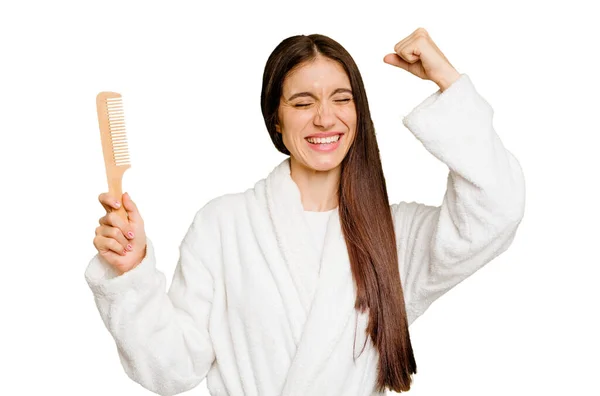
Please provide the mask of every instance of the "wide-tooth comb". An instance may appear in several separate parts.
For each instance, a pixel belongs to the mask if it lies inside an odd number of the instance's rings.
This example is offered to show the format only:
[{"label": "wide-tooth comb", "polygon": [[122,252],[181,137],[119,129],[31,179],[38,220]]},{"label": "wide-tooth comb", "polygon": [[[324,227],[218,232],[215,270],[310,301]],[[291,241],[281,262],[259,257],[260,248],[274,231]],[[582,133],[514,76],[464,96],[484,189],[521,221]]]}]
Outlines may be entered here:
[{"label": "wide-tooth comb", "polygon": [[[122,180],[124,172],[131,167],[130,163],[125,126],[125,119],[121,94],[114,92],[100,92],[96,98],[98,118],[108,186],[110,195],[122,202]],[[128,221],[127,213],[122,204],[116,211],[121,218]]]}]

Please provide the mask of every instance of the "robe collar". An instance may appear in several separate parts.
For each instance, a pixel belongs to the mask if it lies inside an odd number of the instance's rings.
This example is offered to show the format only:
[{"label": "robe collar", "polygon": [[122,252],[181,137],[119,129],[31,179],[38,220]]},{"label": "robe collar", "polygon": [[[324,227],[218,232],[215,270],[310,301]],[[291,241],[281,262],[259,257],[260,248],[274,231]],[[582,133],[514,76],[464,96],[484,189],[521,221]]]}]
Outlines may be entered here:
[{"label": "robe collar", "polygon": [[[320,378],[319,374],[327,362],[336,344],[350,320],[354,329],[354,307],[356,296],[356,288],[352,276],[347,248],[341,227],[338,210],[334,210],[329,217],[322,255],[319,257],[309,226],[305,219],[300,190],[291,177],[289,156],[277,166],[268,176],[265,183],[267,203],[270,219],[273,226],[277,242],[292,282],[294,291],[297,295],[297,304],[290,308],[295,319],[290,321],[293,333],[297,335],[297,349],[287,376],[282,395],[305,395],[306,390],[325,378]],[[357,342],[357,351],[363,346]],[[352,348],[348,351],[351,360]],[[289,289],[281,293],[290,293]]]}]

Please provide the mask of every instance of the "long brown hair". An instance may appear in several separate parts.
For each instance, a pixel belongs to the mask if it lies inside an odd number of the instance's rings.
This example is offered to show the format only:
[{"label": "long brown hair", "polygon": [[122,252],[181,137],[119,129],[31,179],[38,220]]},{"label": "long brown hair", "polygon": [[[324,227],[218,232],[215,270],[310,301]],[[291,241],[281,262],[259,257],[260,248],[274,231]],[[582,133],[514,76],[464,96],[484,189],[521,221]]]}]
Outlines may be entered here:
[{"label": "long brown hair", "polygon": [[366,330],[379,353],[379,362],[376,388],[380,393],[387,387],[396,392],[409,391],[411,383],[411,375],[417,371],[411,343],[399,270],[394,227],[375,132],[361,75],[352,57],[339,43],[324,35],[313,34],[292,36],[283,40],[269,56],[264,70],[261,97],[261,107],[266,126],[275,147],[284,154],[291,155],[283,142],[281,134],[276,131],[277,117],[284,79],[293,69],[321,55],[338,62],[344,69],[350,81],[357,115],[357,128],[354,142],[342,162],[340,183],[338,193],[340,220],[348,251],[353,277],[357,287],[355,309],[363,313],[369,308],[369,324]]}]

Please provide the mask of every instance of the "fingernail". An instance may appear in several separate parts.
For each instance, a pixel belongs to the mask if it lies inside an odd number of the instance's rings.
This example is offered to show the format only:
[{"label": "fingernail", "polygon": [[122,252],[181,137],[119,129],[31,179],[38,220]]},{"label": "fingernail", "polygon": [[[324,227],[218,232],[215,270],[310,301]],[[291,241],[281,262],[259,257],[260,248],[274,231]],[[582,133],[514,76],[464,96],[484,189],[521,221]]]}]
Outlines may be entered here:
[{"label": "fingernail", "polygon": [[132,245],[130,244],[128,244],[127,247],[128,250],[132,250]]},{"label": "fingernail", "polygon": [[114,207],[117,208],[121,207],[120,206],[120,202],[118,201],[117,201],[114,203]]},{"label": "fingernail", "polygon": [[124,249],[123,254],[126,254],[127,252],[127,250],[125,250]]},{"label": "fingernail", "polygon": [[128,234],[129,237],[131,238],[135,237],[134,236],[133,232],[129,231]]}]

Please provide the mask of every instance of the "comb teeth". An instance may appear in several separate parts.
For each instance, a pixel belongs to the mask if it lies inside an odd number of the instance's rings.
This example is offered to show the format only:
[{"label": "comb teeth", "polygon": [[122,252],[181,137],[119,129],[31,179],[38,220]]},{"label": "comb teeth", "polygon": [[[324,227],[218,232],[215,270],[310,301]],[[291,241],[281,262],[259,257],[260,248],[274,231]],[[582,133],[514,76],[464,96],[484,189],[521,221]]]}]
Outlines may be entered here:
[{"label": "comb teeth", "polygon": [[121,97],[109,98],[106,98],[106,106],[113,153],[114,164],[117,166],[130,165],[130,159],[129,157],[124,115],[122,99]]}]

